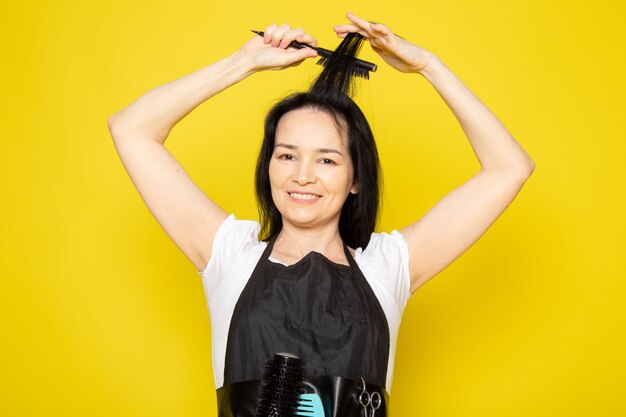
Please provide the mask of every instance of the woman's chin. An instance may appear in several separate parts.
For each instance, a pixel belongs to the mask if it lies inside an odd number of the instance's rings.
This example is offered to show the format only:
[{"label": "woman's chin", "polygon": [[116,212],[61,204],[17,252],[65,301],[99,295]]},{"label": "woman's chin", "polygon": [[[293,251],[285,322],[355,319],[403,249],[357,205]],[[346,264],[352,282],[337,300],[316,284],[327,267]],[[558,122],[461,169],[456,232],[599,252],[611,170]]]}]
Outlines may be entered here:
[{"label": "woman's chin", "polygon": [[334,225],[338,228],[338,219],[328,219],[320,218],[316,216],[308,215],[294,215],[284,216],[283,214],[282,218],[283,226],[288,225],[294,227],[306,229],[327,227],[330,225]]}]

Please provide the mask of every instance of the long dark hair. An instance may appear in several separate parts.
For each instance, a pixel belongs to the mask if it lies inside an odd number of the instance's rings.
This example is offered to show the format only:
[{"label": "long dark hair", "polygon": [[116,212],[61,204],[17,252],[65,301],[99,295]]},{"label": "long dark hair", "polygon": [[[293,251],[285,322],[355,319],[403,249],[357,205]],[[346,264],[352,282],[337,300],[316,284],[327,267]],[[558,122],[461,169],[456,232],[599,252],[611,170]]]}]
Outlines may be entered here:
[{"label": "long dark hair", "polygon": [[[268,240],[276,236],[282,229],[282,218],[272,198],[269,176],[269,166],[274,150],[276,129],[280,118],[290,111],[302,108],[309,108],[327,112],[332,116],[338,130],[347,129],[348,147],[354,170],[354,180],[358,190],[356,194],[349,194],[342,208],[339,221],[339,232],[345,244],[353,248],[366,247],[371,235],[375,228],[380,202],[380,165],[378,153],[373,134],[367,120],[358,105],[347,95],[351,87],[350,62],[343,53],[336,59],[331,58],[310,91],[292,94],[272,107],[266,116],[264,130],[264,136],[256,167],[255,188],[261,226],[260,240]],[[362,39],[361,35],[349,34],[335,52],[348,51],[349,56],[355,56]]]}]

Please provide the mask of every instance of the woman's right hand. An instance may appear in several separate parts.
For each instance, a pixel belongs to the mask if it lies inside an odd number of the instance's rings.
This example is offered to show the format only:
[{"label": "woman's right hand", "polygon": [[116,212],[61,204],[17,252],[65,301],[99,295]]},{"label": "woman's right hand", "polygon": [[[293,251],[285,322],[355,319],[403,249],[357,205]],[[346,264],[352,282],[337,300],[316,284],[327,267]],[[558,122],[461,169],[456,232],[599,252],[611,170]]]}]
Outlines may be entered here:
[{"label": "woman's right hand", "polygon": [[313,58],[319,56],[315,50],[308,48],[297,49],[288,47],[291,42],[295,40],[299,42],[317,46],[317,41],[311,36],[306,34],[302,28],[292,29],[286,24],[279,26],[273,24],[265,28],[263,37],[256,35],[252,39],[242,46],[239,52],[250,61],[252,67],[255,71],[266,70],[278,70],[298,65],[308,58]]}]

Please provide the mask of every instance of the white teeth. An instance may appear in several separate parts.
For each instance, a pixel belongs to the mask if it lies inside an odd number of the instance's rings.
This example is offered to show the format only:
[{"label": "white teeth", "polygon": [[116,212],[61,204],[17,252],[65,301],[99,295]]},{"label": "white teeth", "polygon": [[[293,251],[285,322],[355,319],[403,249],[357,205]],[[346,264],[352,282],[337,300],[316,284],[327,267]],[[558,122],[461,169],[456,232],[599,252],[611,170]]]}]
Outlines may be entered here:
[{"label": "white teeth", "polygon": [[310,194],[303,194],[295,193],[291,193],[289,194],[295,198],[303,200],[312,200],[320,197]]}]

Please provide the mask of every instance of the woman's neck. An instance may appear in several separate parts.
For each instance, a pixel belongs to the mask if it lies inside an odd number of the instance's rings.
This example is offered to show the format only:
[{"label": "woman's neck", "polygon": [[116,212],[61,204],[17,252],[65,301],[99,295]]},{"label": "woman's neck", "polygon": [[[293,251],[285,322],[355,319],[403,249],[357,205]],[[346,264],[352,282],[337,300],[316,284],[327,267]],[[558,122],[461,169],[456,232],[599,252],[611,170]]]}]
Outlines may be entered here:
[{"label": "woman's neck", "polygon": [[284,223],[281,231],[277,237],[274,246],[273,251],[279,255],[279,260],[291,263],[300,259],[313,251],[320,253],[329,259],[339,263],[347,264],[343,247],[343,243],[338,228],[316,229],[311,229],[299,228],[289,224]]}]

